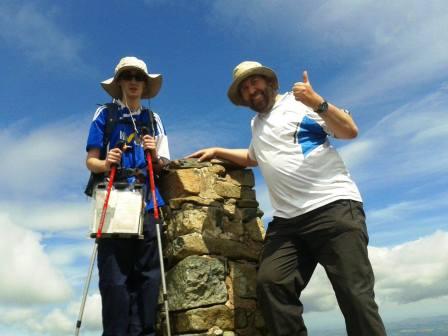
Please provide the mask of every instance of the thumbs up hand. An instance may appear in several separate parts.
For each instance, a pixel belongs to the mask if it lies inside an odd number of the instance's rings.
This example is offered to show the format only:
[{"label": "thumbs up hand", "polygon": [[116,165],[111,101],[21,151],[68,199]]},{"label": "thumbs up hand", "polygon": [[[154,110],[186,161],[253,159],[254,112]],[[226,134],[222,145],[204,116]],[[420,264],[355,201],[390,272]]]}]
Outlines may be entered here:
[{"label": "thumbs up hand", "polygon": [[314,91],[309,81],[308,75],[307,71],[303,71],[303,82],[297,82],[293,85],[292,90],[296,100],[301,102],[305,105],[315,110],[319,107],[318,106],[325,100],[321,96]]}]

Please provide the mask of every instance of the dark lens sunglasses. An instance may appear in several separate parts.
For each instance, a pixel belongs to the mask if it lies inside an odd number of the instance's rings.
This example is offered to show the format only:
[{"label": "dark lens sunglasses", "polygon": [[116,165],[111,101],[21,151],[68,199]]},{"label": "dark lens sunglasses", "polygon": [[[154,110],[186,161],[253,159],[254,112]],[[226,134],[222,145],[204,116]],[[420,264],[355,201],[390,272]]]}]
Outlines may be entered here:
[{"label": "dark lens sunglasses", "polygon": [[141,82],[146,81],[147,77],[146,78],[145,74],[138,72],[139,73],[123,72],[124,73],[120,74],[119,78],[128,81],[132,81],[130,80],[134,79],[139,82]]}]

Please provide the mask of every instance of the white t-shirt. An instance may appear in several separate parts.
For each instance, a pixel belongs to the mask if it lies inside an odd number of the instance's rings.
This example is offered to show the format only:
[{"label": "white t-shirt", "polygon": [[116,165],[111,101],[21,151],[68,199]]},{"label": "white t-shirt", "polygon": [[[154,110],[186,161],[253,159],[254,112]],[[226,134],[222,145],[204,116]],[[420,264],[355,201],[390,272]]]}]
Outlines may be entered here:
[{"label": "white t-shirt", "polygon": [[259,113],[251,120],[252,139],[249,149],[249,157],[257,161],[268,187],[275,217],[291,218],[305,213],[340,199],[362,200],[357,187],[336,150],[330,145],[327,135],[331,135],[321,117],[310,108],[300,102],[296,101],[292,93],[288,92],[281,97],[275,104],[271,112],[264,114]]}]

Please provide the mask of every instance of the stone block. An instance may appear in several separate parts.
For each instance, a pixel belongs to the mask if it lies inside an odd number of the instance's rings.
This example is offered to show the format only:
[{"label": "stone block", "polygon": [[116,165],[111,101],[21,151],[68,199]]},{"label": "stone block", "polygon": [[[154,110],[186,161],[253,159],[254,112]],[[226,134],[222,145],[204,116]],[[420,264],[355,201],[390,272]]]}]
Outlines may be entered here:
[{"label": "stone block", "polygon": [[257,208],[238,208],[237,211],[239,214],[239,218],[241,218],[242,222],[248,222],[256,218],[258,213]]},{"label": "stone block", "polygon": [[251,242],[241,242],[227,239],[223,239],[220,237],[213,236],[203,235],[204,244],[210,252],[210,254],[214,254],[228,257],[232,259],[239,259],[258,260],[259,253],[261,249],[261,243]]},{"label": "stone block", "polygon": [[209,307],[192,309],[184,312],[175,313],[173,316],[173,321],[176,331],[180,333],[204,331],[208,330],[211,326],[215,326],[224,329],[230,330],[234,329],[234,311],[224,305],[216,305]]},{"label": "stone block", "polygon": [[241,198],[241,195],[242,191],[241,187],[232,183],[226,181],[218,180],[214,184],[213,188],[216,193],[217,194],[225,198],[237,198],[237,199]]},{"label": "stone block", "polygon": [[252,170],[246,169],[243,169],[239,170],[234,170],[228,171],[226,176],[226,180],[236,185],[246,186],[250,187],[254,187],[255,183],[255,180],[254,175]]},{"label": "stone block", "polygon": [[249,221],[244,223],[244,226],[247,233],[250,239],[255,240],[253,241],[261,242],[264,240],[265,234],[264,224],[261,218],[257,217],[255,217]]},{"label": "stone block", "polygon": [[241,208],[256,208],[260,205],[259,204],[256,200],[248,199],[241,199],[243,200],[238,200],[236,201],[236,205]]},{"label": "stone block", "polygon": [[241,240],[244,234],[244,227],[242,222],[238,220],[235,220],[231,221],[228,217],[224,217],[223,220],[223,232],[232,234],[234,237],[233,241],[234,240]]},{"label": "stone block", "polygon": [[250,299],[256,299],[256,267],[254,264],[246,263],[242,263],[230,261],[229,263],[230,269],[230,276],[232,280],[233,288],[233,294],[238,296],[238,297]]},{"label": "stone block", "polygon": [[186,235],[180,236],[169,242],[165,250],[165,254],[168,259],[173,260],[179,260],[187,257],[193,255],[200,255],[209,254],[209,250],[201,234],[199,233],[192,233]]},{"label": "stone block", "polygon": [[184,203],[190,204],[208,206],[220,206],[222,203],[224,199],[218,195],[215,195],[218,197],[212,198],[204,198],[200,196],[191,196],[176,198],[169,199],[169,207],[172,209],[180,209]]},{"label": "stone block", "polygon": [[171,311],[181,310],[220,304],[227,302],[227,292],[225,282],[225,268],[222,262],[217,259],[204,256],[190,256],[177,263],[167,274],[167,290],[169,298],[169,306]]},{"label": "stone block", "polygon": [[256,194],[255,190],[252,189],[248,187],[243,186],[242,188],[241,186],[241,199],[252,200],[256,200]]},{"label": "stone block", "polygon": [[201,177],[199,169],[195,168],[193,169],[187,169],[173,170],[169,171],[166,175],[161,178],[160,183],[160,189],[165,199],[169,199],[183,197],[193,195],[197,195],[200,193],[200,189]]}]

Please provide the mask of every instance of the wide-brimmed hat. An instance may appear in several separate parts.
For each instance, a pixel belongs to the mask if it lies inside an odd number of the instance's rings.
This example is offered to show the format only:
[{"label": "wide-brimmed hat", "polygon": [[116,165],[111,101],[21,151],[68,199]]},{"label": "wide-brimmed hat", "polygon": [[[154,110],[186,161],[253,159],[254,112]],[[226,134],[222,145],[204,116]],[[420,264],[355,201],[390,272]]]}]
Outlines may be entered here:
[{"label": "wide-brimmed hat", "polygon": [[145,62],[135,57],[129,56],[131,57],[125,57],[121,59],[115,68],[115,72],[114,77],[108,79],[100,83],[105,91],[114,98],[121,98],[122,94],[121,88],[118,84],[118,79],[120,74],[125,70],[132,69],[136,69],[144,73],[147,77],[147,84],[145,87],[141,98],[151,98],[157,95],[161,87],[162,81],[162,74],[149,74]]},{"label": "wide-brimmed hat", "polygon": [[278,80],[276,75],[274,71],[269,68],[264,66],[258,62],[252,61],[244,61],[236,66],[233,71],[233,81],[228,90],[228,96],[231,101],[236,105],[245,105],[240,95],[239,88],[241,82],[251,76],[255,75],[259,75],[267,77],[272,82],[276,91],[278,88]]}]

